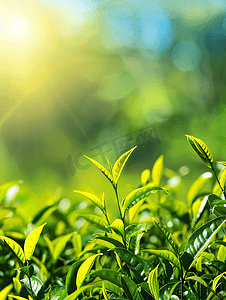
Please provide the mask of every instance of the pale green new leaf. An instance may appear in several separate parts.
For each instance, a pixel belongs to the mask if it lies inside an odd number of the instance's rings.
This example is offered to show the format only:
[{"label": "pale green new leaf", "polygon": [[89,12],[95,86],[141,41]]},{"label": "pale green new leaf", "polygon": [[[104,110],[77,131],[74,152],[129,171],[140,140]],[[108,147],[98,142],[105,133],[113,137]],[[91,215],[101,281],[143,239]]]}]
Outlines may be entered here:
[{"label": "pale green new leaf", "polygon": [[121,173],[129,157],[136,147],[133,148],[125,153],[121,156],[118,159],[115,163],[113,167],[112,173],[113,173],[114,184],[115,183],[116,185],[118,181]]},{"label": "pale green new leaf", "polygon": [[80,194],[86,197],[87,198],[96,205],[103,211],[104,211],[104,207],[101,200],[95,195],[91,193],[87,192],[77,191],[79,190],[74,190],[73,192]]},{"label": "pale green new leaf", "polygon": [[9,284],[9,285],[5,287],[5,288],[0,291],[0,299],[2,300],[6,300],[9,292],[10,292],[13,287],[13,284]]},{"label": "pale green new leaf", "polygon": [[193,204],[192,203],[203,187],[207,181],[211,178],[212,178],[212,173],[210,172],[205,172],[198,178],[194,181],[189,190],[187,196],[188,205],[189,207]]},{"label": "pale green new leaf", "polygon": [[18,243],[13,240],[9,238],[4,236],[0,236],[0,241],[2,245],[8,247],[17,257],[22,264],[24,264],[26,260],[25,257],[24,253],[21,247]]},{"label": "pale green new leaf", "polygon": [[25,241],[24,248],[25,258],[29,261],[30,261],[34,252],[36,245],[38,241],[43,228],[46,224],[45,222],[44,224],[40,226],[31,232],[27,237]]},{"label": "pale green new leaf", "polygon": [[85,215],[81,214],[83,215],[78,215],[78,217],[82,217],[83,218],[88,222],[97,228],[107,232],[109,231],[108,227],[106,223],[106,220],[101,217],[95,215],[89,214],[83,214]]},{"label": "pale green new leaf", "polygon": [[147,252],[152,255],[154,255],[156,256],[164,259],[167,260],[177,267],[179,270],[180,268],[180,262],[179,260],[173,252],[166,250],[157,250],[147,249],[143,249],[145,250],[141,250],[141,252]]},{"label": "pale green new leaf", "polygon": [[148,278],[148,282],[149,288],[151,292],[152,295],[154,296],[155,300],[159,300],[159,290],[158,273],[158,265],[156,268],[151,271]]},{"label": "pale green new leaf", "polygon": [[193,280],[199,282],[203,285],[207,287],[207,283],[201,278],[197,276],[189,276],[191,277],[187,277],[186,280]]},{"label": "pale green new leaf", "polygon": [[80,288],[86,276],[92,267],[96,258],[97,257],[103,254],[100,253],[98,254],[92,255],[92,256],[87,259],[87,260],[82,263],[78,270],[77,276],[76,279],[76,285],[78,289]]},{"label": "pale green new leaf", "polygon": [[147,197],[152,193],[154,193],[159,190],[163,190],[162,188],[153,186],[146,186],[137,189],[133,191],[125,198],[122,209],[123,213],[124,214],[126,210],[130,208],[136,204],[138,202],[146,197]]},{"label": "pale green new leaf", "polygon": [[152,180],[155,186],[159,186],[160,184],[163,173],[163,160],[164,156],[162,154],[156,161],[153,167],[152,172]]},{"label": "pale green new leaf", "polygon": [[149,182],[150,178],[150,171],[151,170],[147,169],[143,171],[141,175],[141,185],[144,186]]},{"label": "pale green new leaf", "polygon": [[105,176],[109,179],[112,184],[113,182],[113,178],[112,176],[106,168],[104,167],[99,163],[93,159],[86,156],[85,157],[91,161]]},{"label": "pale green new leaf", "polygon": [[226,273],[226,272],[224,272],[214,278],[213,282],[213,286],[212,289],[215,290],[219,281],[222,277],[225,277]]},{"label": "pale green new leaf", "polygon": [[209,168],[212,168],[213,157],[210,151],[205,143],[201,140],[192,136],[188,135],[186,135],[189,143],[193,149],[205,163]]},{"label": "pale green new leaf", "polygon": [[74,232],[68,234],[61,236],[60,236],[53,241],[53,247],[52,257],[54,261],[58,261],[57,260],[63,251],[66,246],[67,243],[71,238],[74,234]]},{"label": "pale green new leaf", "polygon": [[117,219],[113,221],[114,222],[110,225],[110,229],[111,227],[114,231],[122,236],[124,236],[124,225],[121,219]]}]

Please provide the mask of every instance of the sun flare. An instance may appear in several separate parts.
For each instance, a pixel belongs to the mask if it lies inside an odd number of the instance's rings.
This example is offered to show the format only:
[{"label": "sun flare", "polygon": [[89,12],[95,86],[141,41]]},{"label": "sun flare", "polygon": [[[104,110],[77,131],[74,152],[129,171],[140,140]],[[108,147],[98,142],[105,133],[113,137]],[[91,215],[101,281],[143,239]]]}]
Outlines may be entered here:
[{"label": "sun flare", "polygon": [[17,18],[12,19],[10,26],[10,32],[11,38],[12,38],[17,42],[21,42],[25,41],[31,37],[31,25],[26,19],[19,17],[15,17]]}]

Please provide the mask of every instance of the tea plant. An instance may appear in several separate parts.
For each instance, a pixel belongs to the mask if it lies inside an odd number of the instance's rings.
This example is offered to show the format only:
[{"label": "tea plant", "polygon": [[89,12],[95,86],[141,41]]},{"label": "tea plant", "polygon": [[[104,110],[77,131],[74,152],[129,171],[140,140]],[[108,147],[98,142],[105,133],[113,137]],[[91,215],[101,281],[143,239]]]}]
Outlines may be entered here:
[{"label": "tea plant", "polygon": [[[192,148],[211,170],[198,177],[189,189],[186,202],[177,199],[177,192],[180,186],[181,177],[175,172],[164,167],[164,159],[161,155],[155,163],[151,172],[148,168],[142,172],[140,184],[122,200],[118,191],[118,184],[123,168],[136,147],[121,155],[113,167],[108,160],[108,170],[94,159],[87,157],[106,177],[113,189],[119,218],[113,220],[112,215],[107,206],[105,194],[101,197],[89,192],[74,190],[75,194],[88,200],[89,204],[84,208],[78,204],[72,205],[64,199],[53,199],[51,204],[38,211],[30,221],[26,222],[16,200],[20,195],[9,196],[8,190],[16,185],[12,183],[3,185],[0,190],[1,204],[1,255],[0,260],[2,276],[0,283],[3,288],[0,294],[0,299],[19,299],[49,300],[102,299],[128,300],[207,299],[226,299],[226,238],[224,224],[226,220],[226,169],[217,175],[212,154],[203,141],[187,134],[188,141]],[[201,192],[204,185],[215,176],[216,183],[211,192]],[[23,251],[21,246],[25,233],[31,230],[25,241]],[[95,207],[99,210],[99,214],[92,213]],[[62,210],[62,205],[66,203],[67,207]],[[18,228],[12,224],[21,224]],[[226,166],[224,160],[221,165]],[[9,227],[9,218],[12,223]]]}]

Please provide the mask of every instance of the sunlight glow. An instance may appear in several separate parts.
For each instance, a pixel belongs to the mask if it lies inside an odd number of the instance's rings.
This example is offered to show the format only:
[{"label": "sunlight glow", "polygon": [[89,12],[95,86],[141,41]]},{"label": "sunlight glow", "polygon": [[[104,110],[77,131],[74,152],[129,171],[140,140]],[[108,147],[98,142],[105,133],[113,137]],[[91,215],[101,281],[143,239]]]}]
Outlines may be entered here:
[{"label": "sunlight glow", "polygon": [[27,20],[23,18],[17,17],[11,21],[10,28],[10,34],[12,38],[18,42],[23,42],[31,37],[31,26]]}]

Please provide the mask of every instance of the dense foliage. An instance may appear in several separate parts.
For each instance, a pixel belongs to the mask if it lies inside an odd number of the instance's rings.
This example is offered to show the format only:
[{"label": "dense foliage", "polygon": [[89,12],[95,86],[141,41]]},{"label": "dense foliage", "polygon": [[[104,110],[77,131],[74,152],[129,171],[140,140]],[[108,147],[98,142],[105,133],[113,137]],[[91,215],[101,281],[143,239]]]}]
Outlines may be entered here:
[{"label": "dense foliage", "polygon": [[[1,186],[0,195],[1,200],[0,273],[0,299],[58,300],[91,299],[139,300],[196,299],[226,299],[226,236],[224,224],[226,220],[226,169],[222,168],[221,173],[217,174],[212,154],[204,142],[192,136],[187,136],[188,142],[212,172],[207,172],[198,177],[189,189],[186,202],[176,199],[181,179],[174,171],[163,167],[163,155],[157,159],[151,171],[147,169],[142,172],[140,184],[128,195],[123,200],[118,193],[118,181],[126,162],[136,147],[122,155],[113,166],[109,163],[108,170],[92,158],[86,157],[107,177],[115,193],[115,201],[120,217],[112,221],[111,211],[107,206],[105,194],[99,197],[92,193],[75,190],[74,192],[90,201],[72,205],[65,199],[51,199],[51,204],[37,211],[31,222],[27,222],[26,201],[21,209],[20,182],[10,182]],[[202,192],[203,187],[208,183],[213,189],[207,192]],[[23,199],[26,199],[26,194],[23,190]],[[226,166],[224,161],[217,164]]]}]

